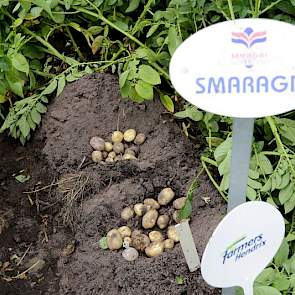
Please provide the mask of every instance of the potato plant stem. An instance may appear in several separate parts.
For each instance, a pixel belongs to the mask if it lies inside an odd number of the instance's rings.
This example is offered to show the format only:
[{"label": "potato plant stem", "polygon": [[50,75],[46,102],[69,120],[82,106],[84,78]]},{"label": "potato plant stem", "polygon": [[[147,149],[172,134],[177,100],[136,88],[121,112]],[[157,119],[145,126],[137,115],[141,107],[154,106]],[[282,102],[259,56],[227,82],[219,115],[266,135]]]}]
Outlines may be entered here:
[{"label": "potato plant stem", "polygon": [[84,57],[82,53],[77,45],[77,44],[74,38],[73,37],[71,32],[68,26],[65,26],[65,29],[67,33],[68,34],[70,39],[72,43],[74,48],[81,60],[84,60]]},{"label": "potato plant stem", "polygon": [[228,5],[230,13],[231,19],[234,20],[235,18],[234,11],[233,7],[232,0],[228,0],[227,3],[228,1]]}]

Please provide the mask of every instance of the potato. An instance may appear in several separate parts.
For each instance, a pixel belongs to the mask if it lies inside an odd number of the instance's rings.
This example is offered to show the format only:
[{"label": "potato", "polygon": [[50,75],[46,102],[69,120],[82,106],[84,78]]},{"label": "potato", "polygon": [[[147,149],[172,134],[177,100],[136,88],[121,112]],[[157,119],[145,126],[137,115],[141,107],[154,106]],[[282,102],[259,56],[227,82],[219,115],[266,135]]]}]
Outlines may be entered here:
[{"label": "potato", "polygon": [[180,217],[179,219],[179,214],[180,210],[175,210],[173,213],[172,217],[173,219],[176,223],[180,223],[181,221]]},{"label": "potato", "polygon": [[158,203],[161,205],[166,205],[173,199],[175,194],[171,188],[164,188],[160,193],[158,196]]},{"label": "potato", "polygon": [[111,229],[107,234],[107,243],[110,250],[116,250],[121,248],[123,244],[123,240],[118,230],[116,229]]},{"label": "potato", "polygon": [[113,144],[109,142],[105,142],[105,145],[104,150],[107,152],[111,152],[113,148]]},{"label": "potato", "polygon": [[123,156],[123,160],[136,160],[136,157],[130,154],[124,154]]},{"label": "potato", "polygon": [[158,215],[158,214],[157,210],[153,209],[151,209],[143,216],[142,220],[142,224],[143,228],[148,229],[150,229],[154,227],[157,221]]},{"label": "potato", "polygon": [[164,238],[161,232],[157,231],[153,231],[149,233],[149,237],[152,243],[153,242],[161,242],[165,239]]},{"label": "potato", "polygon": [[113,160],[116,156],[116,153],[113,151],[112,151],[108,153],[108,158],[112,158]]},{"label": "potato", "polygon": [[154,209],[159,209],[160,207],[159,203],[155,200],[151,198],[148,198],[144,200],[144,204],[149,206]]},{"label": "potato", "polygon": [[143,231],[137,229],[133,231],[132,230],[131,238],[133,238],[137,235],[141,234],[142,232]]},{"label": "potato", "polygon": [[138,203],[134,205],[134,211],[136,215],[140,217],[144,215],[146,213],[151,209],[151,207],[143,204],[142,203]]},{"label": "potato", "polygon": [[164,246],[165,250],[169,250],[174,248],[174,240],[170,239],[166,239],[163,243],[164,243]]},{"label": "potato", "polygon": [[123,242],[123,247],[130,246],[131,245],[131,241],[132,241],[131,237],[127,236],[128,237],[124,237]]},{"label": "potato", "polygon": [[129,154],[135,157],[135,153],[134,150],[133,150],[129,148],[128,147],[125,151],[125,154]]},{"label": "potato", "polygon": [[122,238],[129,237],[131,236],[131,229],[127,226],[123,226],[118,229],[118,230],[121,235]]},{"label": "potato", "polygon": [[175,226],[169,226],[167,231],[167,235],[169,239],[171,239],[175,242],[179,242],[179,237],[176,230]]},{"label": "potato", "polygon": [[94,150],[99,151],[103,151],[105,147],[105,142],[102,138],[95,136],[97,137],[92,137],[90,140],[90,144]]},{"label": "potato", "polygon": [[129,247],[123,251],[122,254],[123,258],[128,261],[133,261],[137,259],[139,255],[138,251],[134,248],[133,247]]},{"label": "potato", "polygon": [[115,143],[113,146],[113,151],[117,154],[123,154],[124,152],[124,146],[121,142],[119,143]]},{"label": "potato", "polygon": [[182,209],[184,206],[186,201],[186,197],[183,197],[175,199],[173,203],[173,207],[178,210]]},{"label": "potato", "polygon": [[145,250],[145,252],[148,257],[154,257],[158,256],[162,254],[164,250],[164,243],[162,242],[152,242]]},{"label": "potato", "polygon": [[170,219],[168,215],[164,214],[165,215],[161,215],[158,217],[157,224],[160,229],[164,229],[168,226]]},{"label": "potato", "polygon": [[142,252],[150,245],[150,241],[148,236],[144,234],[138,234],[132,238],[131,245],[133,247],[139,251],[143,251]]},{"label": "potato", "polygon": [[104,151],[102,153],[103,158],[106,159],[108,156],[108,152]]},{"label": "potato", "polygon": [[97,163],[103,160],[103,156],[101,151],[93,151],[91,157],[93,162]]},{"label": "potato", "polygon": [[136,135],[136,131],[133,129],[129,129],[125,131],[123,136],[125,141],[127,142],[131,142],[135,139]]},{"label": "potato", "polygon": [[113,163],[114,161],[114,159],[109,157],[108,156],[105,160],[106,163]]},{"label": "potato", "polygon": [[123,158],[122,155],[117,155],[114,159],[115,162],[120,161],[122,161]]},{"label": "potato", "polygon": [[138,133],[134,140],[134,142],[136,145],[140,145],[143,144],[146,138],[144,134],[142,133]]},{"label": "potato", "polygon": [[119,143],[123,141],[123,137],[124,137],[122,132],[118,131],[114,131],[111,138],[113,143]]},{"label": "potato", "polygon": [[131,219],[134,215],[134,210],[130,207],[125,207],[121,213],[121,218],[127,221],[127,220]]}]

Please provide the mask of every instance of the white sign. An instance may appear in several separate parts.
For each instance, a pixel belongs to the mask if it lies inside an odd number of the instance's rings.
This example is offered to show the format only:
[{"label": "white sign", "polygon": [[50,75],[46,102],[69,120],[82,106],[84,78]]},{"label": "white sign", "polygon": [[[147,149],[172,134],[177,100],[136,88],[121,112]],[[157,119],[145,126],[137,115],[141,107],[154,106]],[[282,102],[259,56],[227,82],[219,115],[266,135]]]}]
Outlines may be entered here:
[{"label": "white sign", "polygon": [[195,33],[179,46],[172,57],[170,65],[170,75],[172,83],[181,96],[194,105],[204,110],[217,114],[235,117],[254,118],[278,114],[295,109],[295,26],[287,23],[268,19],[240,19],[232,21],[227,21],[210,26]]},{"label": "white sign", "polygon": [[284,220],[280,212],[274,206],[264,202],[253,201],[245,203],[237,207],[225,216],[214,232],[208,243],[202,258],[201,269],[203,277],[207,283],[213,286],[223,288],[228,287],[239,286],[243,288],[246,295],[253,295],[253,284],[255,279],[261,271],[265,268],[275,255],[281,244],[284,237],[285,229]]}]

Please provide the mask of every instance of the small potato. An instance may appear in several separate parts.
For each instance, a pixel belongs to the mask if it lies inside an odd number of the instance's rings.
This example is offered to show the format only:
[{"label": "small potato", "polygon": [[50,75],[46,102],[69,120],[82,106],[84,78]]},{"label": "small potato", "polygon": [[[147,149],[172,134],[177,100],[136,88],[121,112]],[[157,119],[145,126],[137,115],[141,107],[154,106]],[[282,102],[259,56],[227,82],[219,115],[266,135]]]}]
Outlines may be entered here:
[{"label": "small potato", "polygon": [[108,163],[113,163],[114,161],[114,159],[109,157],[105,159],[105,162]]},{"label": "small potato", "polygon": [[144,200],[144,205],[147,205],[154,209],[159,209],[160,207],[159,203],[155,200],[151,198],[148,198]]},{"label": "small potato", "polygon": [[127,142],[131,142],[135,139],[136,135],[136,131],[133,129],[129,129],[125,131],[123,137],[124,135],[124,140]]},{"label": "small potato", "polygon": [[179,237],[176,230],[175,226],[169,226],[167,231],[167,235],[169,239],[171,239],[175,242],[179,242]]},{"label": "small potato", "polygon": [[93,151],[91,157],[93,162],[98,163],[103,160],[103,156],[101,151]]},{"label": "small potato", "polygon": [[114,131],[111,138],[113,143],[118,143],[122,142],[124,137],[122,132],[118,131]]},{"label": "small potato", "polygon": [[125,150],[125,154],[129,154],[135,157],[135,153],[132,149],[128,148]]},{"label": "small potato", "polygon": [[143,232],[140,230],[135,229],[137,230],[132,231],[131,238],[133,238],[137,235],[141,234]]},{"label": "small potato", "polygon": [[113,151],[117,154],[123,154],[124,152],[124,146],[121,142],[119,143],[115,143],[113,146]]},{"label": "small potato", "polygon": [[129,237],[131,236],[131,229],[127,226],[123,226],[118,229],[118,230],[121,235],[122,238]]},{"label": "small potato", "polygon": [[142,224],[143,228],[148,229],[150,229],[154,227],[157,221],[158,215],[158,214],[157,210],[153,209],[151,209],[143,216],[142,220]]},{"label": "small potato", "polygon": [[146,213],[151,209],[151,207],[143,204],[141,203],[137,203],[139,204],[135,204],[134,207],[134,211],[136,215],[140,217],[144,215]]},{"label": "small potato", "polygon": [[115,162],[122,161],[123,157],[121,155],[117,155],[114,159]]},{"label": "small potato", "polygon": [[131,246],[138,250],[143,252],[146,248],[147,247],[150,245],[150,241],[148,236],[144,234],[138,234],[132,238]]},{"label": "small potato", "polygon": [[110,151],[112,152],[108,153],[108,158],[110,158],[114,159],[116,157],[116,153],[114,151]]},{"label": "small potato", "polygon": [[113,148],[113,147],[112,143],[108,142],[105,142],[105,145],[104,150],[107,152],[111,152]]},{"label": "small potato", "polygon": [[131,219],[134,215],[134,210],[130,207],[125,207],[121,213],[121,218],[127,221],[127,220]]},{"label": "small potato", "polygon": [[164,238],[161,232],[157,231],[153,231],[149,233],[149,237],[152,243],[153,242],[161,242],[165,239]]},{"label": "small potato", "polygon": [[98,137],[92,137],[90,140],[90,144],[94,150],[99,151],[103,151],[105,147],[105,142],[102,138]]},{"label": "small potato", "polygon": [[135,160],[138,159],[134,156],[130,154],[124,154],[123,156],[123,160]]},{"label": "small potato", "polygon": [[175,199],[173,203],[173,207],[178,210],[182,209],[184,206],[186,201],[186,197],[183,197]]},{"label": "small potato", "polygon": [[180,217],[179,219],[179,214],[180,210],[175,210],[173,213],[172,217],[173,219],[176,223],[180,223],[181,221]]},{"label": "small potato", "polygon": [[118,230],[116,229],[111,229],[107,234],[107,243],[110,250],[116,250],[121,248],[123,244],[123,240]]},{"label": "small potato", "polygon": [[161,205],[166,205],[174,198],[175,194],[171,188],[164,188],[160,193],[158,196],[158,203]]},{"label": "small potato", "polygon": [[124,236],[123,243],[123,247],[128,245],[129,247],[131,245],[131,241],[132,241],[131,237],[127,237],[129,236],[125,237]]},{"label": "small potato", "polygon": [[162,242],[152,242],[145,250],[146,255],[149,257],[154,257],[158,256],[162,254],[164,250],[164,243]]},{"label": "small potato", "polygon": [[166,239],[163,243],[164,243],[164,246],[165,250],[170,250],[174,248],[174,240],[170,239]]},{"label": "small potato", "polygon": [[102,153],[103,158],[106,159],[108,156],[108,152],[104,151]]},{"label": "small potato", "polygon": [[128,261],[133,261],[137,259],[139,255],[138,251],[135,248],[129,247],[123,251],[122,254],[123,258]]},{"label": "small potato", "polygon": [[134,140],[134,142],[136,145],[140,145],[143,144],[146,138],[146,136],[142,133],[138,133]]},{"label": "small potato", "polygon": [[168,226],[170,219],[168,215],[164,214],[165,215],[160,215],[157,221],[157,224],[160,229],[164,229]]}]

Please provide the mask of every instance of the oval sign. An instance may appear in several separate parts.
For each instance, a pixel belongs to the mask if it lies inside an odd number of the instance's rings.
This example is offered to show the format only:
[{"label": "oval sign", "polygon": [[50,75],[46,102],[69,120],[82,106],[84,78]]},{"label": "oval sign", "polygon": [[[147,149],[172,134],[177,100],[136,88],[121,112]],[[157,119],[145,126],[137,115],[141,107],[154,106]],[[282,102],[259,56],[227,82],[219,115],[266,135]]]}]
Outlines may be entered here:
[{"label": "oval sign", "polygon": [[179,46],[172,57],[170,65],[170,75],[172,83],[181,96],[197,107],[216,114],[234,117],[255,118],[283,113],[295,109],[295,26],[287,23],[268,19],[239,19],[232,21],[227,21],[210,26],[195,33]]},{"label": "oval sign", "polygon": [[240,286],[244,288],[246,294],[253,294],[253,284],[255,279],[262,270],[269,264],[279,248],[284,237],[285,227],[283,216],[274,206],[264,202],[253,201],[245,203],[235,208],[226,215],[214,232],[208,243],[204,252],[201,264],[201,271],[204,279],[212,286],[223,288],[227,287]]}]

